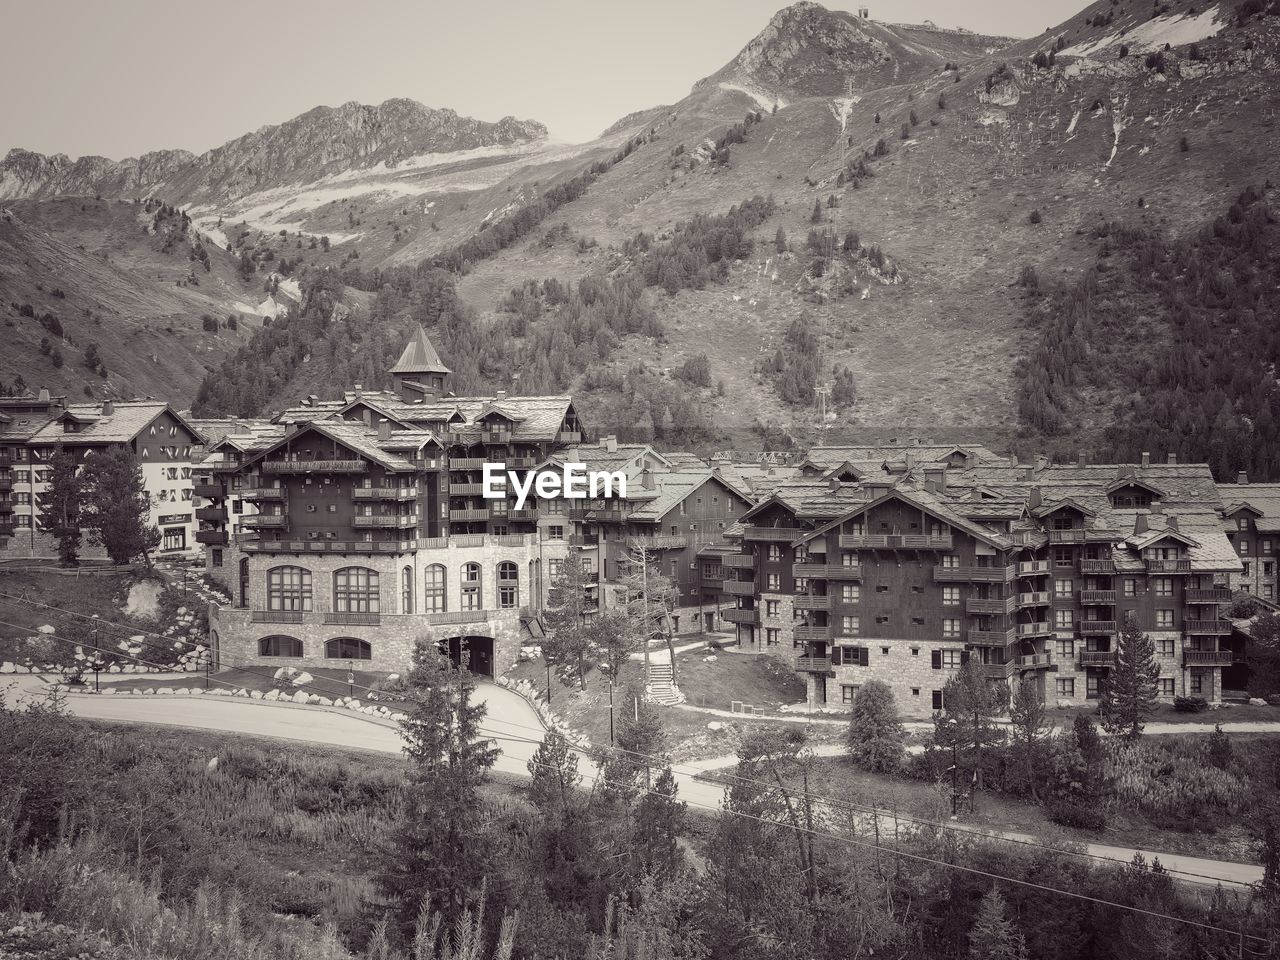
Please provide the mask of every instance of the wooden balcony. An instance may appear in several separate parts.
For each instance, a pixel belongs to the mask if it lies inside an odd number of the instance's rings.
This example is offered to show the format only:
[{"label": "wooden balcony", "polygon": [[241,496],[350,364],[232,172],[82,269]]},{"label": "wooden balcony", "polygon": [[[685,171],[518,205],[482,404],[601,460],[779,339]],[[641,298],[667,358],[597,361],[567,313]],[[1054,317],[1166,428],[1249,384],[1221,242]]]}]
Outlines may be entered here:
[{"label": "wooden balcony", "polygon": [[324,624],[337,625],[376,626],[381,623],[381,615],[377,612],[331,612],[323,613],[323,620]]},{"label": "wooden balcony", "polygon": [[830,610],[832,603],[832,597],[828,595],[812,595],[800,594],[793,597],[793,608],[799,610]]},{"label": "wooden balcony", "polygon": [[950,534],[935,535],[915,534],[840,534],[839,539],[839,546],[844,549],[908,549],[951,550],[954,545]]},{"label": "wooden balcony", "polygon": [[241,488],[238,493],[242,499],[256,501],[281,501],[285,499],[287,492],[285,488],[280,486],[265,486],[254,485]]},{"label": "wooden balcony", "polygon": [[1003,567],[954,567],[934,566],[934,582],[993,582],[1000,583],[1012,581],[1016,575],[1015,567],[1011,566]]},{"label": "wooden balcony", "polygon": [[755,565],[755,560],[754,556],[747,554],[726,554],[721,557],[720,561],[721,565],[727,568],[740,569],[754,569]]},{"label": "wooden balcony", "polygon": [[537,509],[525,508],[523,509],[513,509],[509,510],[507,517],[510,522],[537,522],[539,515]]},{"label": "wooden balcony", "polygon": [[1080,667],[1115,667],[1115,651],[1095,651],[1083,649],[1078,652],[1079,658]]},{"label": "wooden balcony", "polygon": [[1006,615],[1014,612],[1016,605],[1016,599],[1012,597],[1001,599],[987,599],[970,597],[965,600],[965,611],[970,614],[979,614]]},{"label": "wooden balcony", "polygon": [[1047,621],[1038,621],[1027,623],[1020,623],[1016,625],[1016,633],[1019,638],[1049,637],[1054,635],[1055,630],[1054,623]]},{"label": "wooden balcony", "polygon": [[1185,591],[1185,598],[1188,603],[1223,603],[1230,602],[1232,595],[1230,589],[1225,587],[1216,587],[1212,588],[1190,588]]},{"label": "wooden balcony", "polygon": [[483,494],[484,487],[483,483],[477,482],[462,482],[458,483],[450,483],[447,491],[449,496],[454,496],[477,497]]},{"label": "wooden balcony", "polygon": [[757,609],[728,609],[721,611],[721,618],[730,623],[754,625],[760,623],[760,611]]},{"label": "wooden balcony", "polygon": [[366,541],[311,540],[265,540],[250,536],[240,535],[236,542],[246,553],[289,554],[325,553],[344,555],[365,555],[405,553],[416,548],[416,540]]},{"label": "wooden balcony", "polygon": [[357,487],[352,489],[352,499],[359,501],[382,501],[405,502],[415,500],[420,493],[413,488],[373,487],[369,488]]},{"label": "wooden balcony", "polygon": [[1052,595],[1046,591],[1019,593],[1017,599],[1019,608],[1026,608],[1044,606],[1051,604],[1052,600]]},{"label": "wooden balcony", "polygon": [[1017,665],[1014,661],[1010,660],[1003,663],[978,663],[980,674],[987,679],[1003,680],[1013,675]]},{"label": "wooden balcony", "polygon": [[583,439],[583,435],[581,431],[577,430],[562,430],[557,433],[557,442],[561,443],[572,444],[581,443]]},{"label": "wooden balcony", "polygon": [[685,535],[658,535],[656,536],[648,536],[628,538],[628,543],[650,550],[683,549],[689,545],[689,538]]},{"label": "wooden balcony", "polygon": [[1080,602],[1084,605],[1115,605],[1117,598],[1116,590],[1082,590],[1080,594]]},{"label": "wooden balcony", "polygon": [[809,656],[795,657],[794,668],[798,672],[815,673],[824,675],[833,673],[833,665],[830,657]]},{"label": "wooden balcony", "polygon": [[488,509],[479,509],[465,508],[463,509],[451,509],[449,512],[449,519],[454,522],[475,522],[486,521],[490,518],[490,513]]},{"label": "wooden balcony", "polygon": [[224,530],[197,530],[195,534],[196,542],[213,546],[227,545],[229,541],[228,533]]},{"label": "wooden balcony", "polygon": [[1086,619],[1078,621],[1076,625],[1080,634],[1085,636],[1094,635],[1113,635],[1117,633],[1117,620],[1092,620]]},{"label": "wooden balcony", "polygon": [[259,528],[273,528],[282,529],[288,527],[288,516],[281,514],[258,514],[242,516],[241,521],[243,525]]},{"label": "wooden balcony", "polygon": [[1155,573],[1191,573],[1191,563],[1189,559],[1149,559],[1145,561],[1148,572]]},{"label": "wooden balcony", "polygon": [[1184,620],[1184,633],[1189,634],[1228,636],[1232,633],[1232,625],[1226,621],[1214,619],[1189,619]]},{"label": "wooden balcony", "polygon": [[1086,539],[1086,531],[1083,529],[1051,529],[1047,531],[1048,540],[1052,544],[1066,544],[1083,543]]},{"label": "wooden balcony", "polygon": [[227,510],[223,507],[199,507],[194,512],[196,520],[204,522],[215,523],[225,523],[227,520]]},{"label": "wooden balcony", "polygon": [[227,491],[225,487],[222,483],[206,482],[198,481],[193,484],[193,495],[210,499],[221,498],[227,496]]},{"label": "wooden balcony", "polygon": [[1046,575],[1050,572],[1050,565],[1048,560],[1037,560],[1035,561],[1024,561],[1017,563],[1016,568],[1018,577],[1028,577]]},{"label": "wooden balcony", "polygon": [[484,610],[432,613],[426,615],[428,623],[444,625],[452,624],[480,623],[489,621],[489,612]]},{"label": "wooden balcony", "polygon": [[447,462],[448,469],[452,471],[478,471],[483,469],[485,463],[490,462],[485,458],[464,456],[462,457],[450,457]]},{"label": "wooden balcony", "polygon": [[409,461],[418,469],[424,471],[437,471],[443,466],[444,462],[439,458],[413,458]]},{"label": "wooden balcony", "polygon": [[598,535],[589,535],[573,534],[568,539],[570,546],[581,548],[594,548],[599,546],[599,539]]},{"label": "wooden balcony", "polygon": [[784,542],[789,543],[806,532],[799,528],[791,527],[771,527],[749,526],[744,529],[743,535],[746,540],[778,542]]},{"label": "wooden balcony", "polygon": [[487,445],[509,445],[512,439],[512,431],[509,429],[495,429],[492,428],[481,431],[481,442]]},{"label": "wooden balcony", "polygon": [[417,526],[419,518],[415,515],[357,515],[352,517],[352,528],[397,529],[405,529]]},{"label": "wooden balcony", "polygon": [[268,474],[331,473],[351,474],[365,472],[368,464],[363,460],[331,459],[311,459],[309,460],[266,460],[261,465],[262,472]]},{"label": "wooden balcony", "polygon": [[862,579],[862,566],[854,565],[811,563],[793,564],[792,571],[795,577],[814,579]]},{"label": "wooden balcony", "polygon": [[1085,574],[1108,575],[1115,573],[1115,565],[1113,559],[1092,559],[1082,558],[1079,562],[1080,571]]},{"label": "wooden balcony", "polygon": [[818,626],[797,624],[793,629],[793,636],[795,640],[806,641],[827,641],[831,639],[833,629],[827,625]]},{"label": "wooden balcony", "polygon": [[1233,662],[1233,655],[1231,650],[1205,650],[1183,649],[1183,662],[1185,666],[1230,666]]},{"label": "wooden balcony", "polygon": [[251,610],[251,623],[273,623],[300,624],[304,622],[305,612],[298,610]]},{"label": "wooden balcony", "polygon": [[725,579],[721,581],[720,588],[721,592],[733,596],[754,596],[756,592],[756,586],[754,581],[743,581],[731,579]]},{"label": "wooden balcony", "polygon": [[1022,656],[1018,657],[1018,666],[1020,670],[1037,669],[1048,669],[1054,665],[1053,651],[1046,651],[1046,652]]},{"label": "wooden balcony", "polygon": [[1017,634],[1013,628],[1002,630],[983,630],[971,629],[966,632],[966,643],[977,646],[995,646],[1004,647],[1015,641]]}]

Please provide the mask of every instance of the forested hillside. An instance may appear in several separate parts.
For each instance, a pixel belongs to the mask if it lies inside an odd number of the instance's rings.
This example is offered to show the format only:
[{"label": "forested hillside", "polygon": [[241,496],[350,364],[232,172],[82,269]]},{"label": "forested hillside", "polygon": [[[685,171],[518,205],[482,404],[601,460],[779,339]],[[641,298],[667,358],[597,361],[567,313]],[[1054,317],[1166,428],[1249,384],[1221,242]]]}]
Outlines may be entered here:
[{"label": "forested hillside", "polygon": [[1188,236],[1176,239],[1151,224],[1102,223],[1094,232],[1099,245],[1097,262],[1075,283],[1042,288],[1034,269],[1022,273],[1030,322],[1039,328],[1038,340],[1028,361],[1020,367],[1020,412],[1030,436],[1063,447],[1065,453],[1084,448],[1100,461],[1133,462],[1143,451],[1209,463],[1219,479],[1231,479],[1242,469],[1255,479],[1280,478],[1280,393],[1275,376],[1280,359],[1280,287],[1280,232],[1265,189],[1249,188],[1220,216]]}]

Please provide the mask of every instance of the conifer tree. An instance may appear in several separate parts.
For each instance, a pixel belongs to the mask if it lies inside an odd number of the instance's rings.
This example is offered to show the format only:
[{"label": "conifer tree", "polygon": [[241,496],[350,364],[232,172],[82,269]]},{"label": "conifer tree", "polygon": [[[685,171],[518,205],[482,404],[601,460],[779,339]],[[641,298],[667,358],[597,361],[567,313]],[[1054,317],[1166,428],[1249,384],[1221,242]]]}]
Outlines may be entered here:
[{"label": "conifer tree", "polygon": [[[544,621],[551,632],[543,639],[542,652],[547,662],[555,667],[562,667],[576,662],[580,685],[585,689],[585,655],[589,641],[588,627],[585,617],[586,599],[585,595],[586,581],[581,548],[571,548],[550,586],[547,605],[544,611]],[[552,699],[549,685],[548,700]]]},{"label": "conifer tree", "polygon": [[149,523],[151,501],[145,488],[140,466],[130,451],[122,446],[94,453],[85,458],[80,479],[83,492],[82,528],[92,539],[104,547],[114,564],[129,564],[141,555],[150,569],[151,563],[149,551],[160,544],[160,534],[157,527]]},{"label": "conifer tree", "polygon": [[862,685],[855,694],[847,736],[847,743],[851,759],[860,767],[868,771],[880,773],[896,772],[902,763],[905,733],[892,690],[884,681],[872,680]]},{"label": "conifer tree", "polygon": [[983,896],[978,913],[969,935],[970,946],[969,953],[970,960],[1027,960],[1028,955],[1025,940],[1006,916],[1006,902],[994,886]]},{"label": "conifer tree", "polygon": [[1119,639],[1115,663],[1105,684],[1098,708],[1102,726],[1113,735],[1123,735],[1131,739],[1139,737],[1145,724],[1157,706],[1160,668],[1156,658],[1154,643],[1131,615],[1127,620]]},{"label": "conifer tree", "polygon": [[642,796],[635,808],[633,850],[641,873],[667,879],[675,875],[680,865],[679,835],[684,825],[686,804],[678,800],[678,788],[671,767],[667,766],[658,775],[651,790]]},{"label": "conifer tree", "polygon": [[81,517],[83,490],[76,457],[59,445],[48,462],[51,468],[50,486],[45,496],[43,512],[43,520],[45,527],[58,542],[59,563],[64,566],[78,566],[78,552],[82,538]]}]

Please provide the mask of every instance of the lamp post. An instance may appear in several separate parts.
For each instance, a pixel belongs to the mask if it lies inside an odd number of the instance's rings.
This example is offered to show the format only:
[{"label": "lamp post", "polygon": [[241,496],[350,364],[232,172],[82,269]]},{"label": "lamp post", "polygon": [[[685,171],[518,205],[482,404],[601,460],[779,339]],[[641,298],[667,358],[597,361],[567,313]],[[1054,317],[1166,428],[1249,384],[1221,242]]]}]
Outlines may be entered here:
[{"label": "lamp post", "polygon": [[99,656],[95,655],[89,664],[94,673],[95,681],[95,693],[100,692],[99,675],[100,671],[105,665],[103,661]]}]

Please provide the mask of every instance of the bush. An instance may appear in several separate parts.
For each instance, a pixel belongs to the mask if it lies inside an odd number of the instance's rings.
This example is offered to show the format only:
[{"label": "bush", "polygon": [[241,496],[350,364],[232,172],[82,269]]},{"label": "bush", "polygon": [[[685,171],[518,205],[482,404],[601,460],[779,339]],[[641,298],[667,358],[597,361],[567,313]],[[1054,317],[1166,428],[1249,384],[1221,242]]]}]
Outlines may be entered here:
[{"label": "bush", "polygon": [[1174,698],[1173,703],[1175,711],[1186,713],[1198,713],[1208,711],[1209,705],[1206,699],[1202,697],[1183,697],[1179,696]]},{"label": "bush", "polygon": [[1042,216],[1039,210],[1035,209],[1029,214],[1029,222],[1034,225],[1039,225],[1042,221]]},{"label": "bush", "polygon": [[1100,808],[1060,800],[1047,807],[1046,814],[1052,822],[1068,827],[1096,831],[1104,829],[1106,825],[1106,817]]}]

